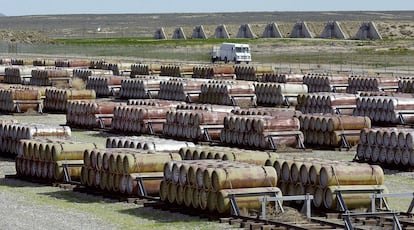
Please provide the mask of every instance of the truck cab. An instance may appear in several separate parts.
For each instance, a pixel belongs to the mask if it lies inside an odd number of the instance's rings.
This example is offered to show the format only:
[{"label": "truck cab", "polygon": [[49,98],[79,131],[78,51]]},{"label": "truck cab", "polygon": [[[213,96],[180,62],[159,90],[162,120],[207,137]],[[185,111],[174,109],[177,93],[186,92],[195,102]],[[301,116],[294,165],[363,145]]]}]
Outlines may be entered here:
[{"label": "truck cab", "polygon": [[217,61],[223,61],[227,64],[230,60],[238,64],[242,62],[248,63],[251,62],[251,57],[250,48],[248,44],[227,43],[223,43],[220,47],[216,46],[212,48],[211,56],[211,60],[213,64]]}]

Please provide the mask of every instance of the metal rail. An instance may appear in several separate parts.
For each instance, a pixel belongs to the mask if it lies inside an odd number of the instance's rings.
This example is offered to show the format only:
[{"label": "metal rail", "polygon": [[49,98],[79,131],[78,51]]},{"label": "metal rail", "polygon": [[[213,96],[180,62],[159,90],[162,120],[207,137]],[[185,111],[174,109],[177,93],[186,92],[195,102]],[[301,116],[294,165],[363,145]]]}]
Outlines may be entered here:
[{"label": "metal rail", "polygon": [[110,94],[113,96],[117,96],[118,95],[121,88],[121,86],[108,86],[109,90],[110,90]]},{"label": "metal rail", "polygon": [[156,180],[163,179],[163,176],[150,176],[143,174],[138,176],[134,179],[137,181],[138,189],[138,196],[149,199],[158,200],[160,199],[158,197],[148,196],[147,192],[144,185],[144,180]]},{"label": "metal rail", "polygon": [[154,132],[153,124],[161,124],[165,123],[165,120],[162,121],[158,120],[150,120],[146,122],[148,123],[147,124],[148,130],[150,135],[155,135],[155,130]]},{"label": "metal rail", "polygon": [[157,92],[157,95],[160,90],[158,89],[149,89],[147,90],[146,91],[146,95],[147,95],[149,99],[153,99],[154,97],[153,96],[153,92]]},{"label": "metal rail", "polygon": [[72,181],[71,174],[70,176],[69,169],[67,168],[72,167],[80,167],[84,166],[84,164],[74,163],[63,163],[62,165],[64,176],[63,181],[67,183],[74,184],[80,184],[80,182],[78,182]]},{"label": "metal rail", "polygon": [[283,101],[284,105],[288,107],[289,109],[291,106],[291,102],[290,104],[289,98],[297,98],[297,95],[283,95]]},{"label": "metal rail", "polygon": [[262,204],[262,213],[261,217],[262,219],[266,219],[266,202],[270,201],[274,202],[281,208],[282,212],[284,212],[283,208],[280,202],[281,201],[291,201],[304,200],[304,208],[306,208],[306,214],[307,218],[311,218],[311,202],[314,198],[314,196],[309,194],[305,194],[307,195],[292,196],[272,197],[263,196],[265,197],[260,198],[260,200]]},{"label": "metal rail", "polygon": [[231,98],[232,106],[238,106],[236,99],[239,98],[250,98],[252,100],[253,104],[253,106],[256,106],[257,104],[256,99],[255,101],[256,95],[254,94],[241,94],[239,95],[231,95]]},{"label": "metal rail", "polygon": [[345,89],[350,85],[346,84],[332,84],[331,87],[331,91],[335,93],[339,90],[336,89],[341,88],[345,88]]},{"label": "metal rail", "polygon": [[326,220],[323,220],[319,218],[311,218],[307,220],[309,221],[296,223],[288,222],[284,222],[276,220],[271,220],[267,219],[267,220],[250,217],[240,216],[232,216],[233,218],[242,220],[248,222],[260,223],[267,226],[271,225],[277,227],[282,227],[286,229],[304,230],[315,229],[344,229],[345,225]]},{"label": "metal rail", "polygon": [[414,113],[414,111],[412,110],[405,110],[407,111],[402,111],[398,112],[398,116],[400,124],[403,125],[407,125],[407,122],[405,120],[404,115],[413,115]]},{"label": "metal rail", "polygon": [[340,134],[341,138],[341,147],[344,148],[348,149],[348,151],[351,147],[352,149],[352,146],[348,141],[346,137],[349,136],[358,136],[360,135],[359,131],[358,133],[342,133]]},{"label": "metal rail", "polygon": [[[239,210],[237,202],[235,198],[238,197],[246,197],[259,196],[270,195],[274,198],[278,197],[279,193],[278,191],[275,191],[271,192],[249,192],[237,194],[232,193],[228,194],[228,197],[230,200],[232,214],[236,216],[240,216],[240,210]],[[283,210],[282,206],[280,202],[281,201],[275,201],[275,205],[277,205]]]},{"label": "metal rail", "polygon": [[186,95],[186,100],[188,103],[192,103],[194,102],[193,100],[193,96],[196,96],[200,94],[202,92],[187,92]]},{"label": "metal rail", "polygon": [[113,116],[113,114],[100,115],[102,114],[97,114],[97,116],[99,127],[100,129],[104,129],[106,128],[103,119],[113,119],[114,114]]},{"label": "metal rail", "polygon": [[346,109],[354,109],[356,108],[356,104],[355,106],[336,106],[332,107],[335,112],[335,114],[342,115],[342,114],[341,110]]},{"label": "metal rail", "polygon": [[402,230],[402,227],[398,219],[399,212],[375,212],[373,213],[346,213],[342,214],[342,218],[344,219],[345,225],[345,229],[348,230],[354,230],[353,223],[352,225],[351,217],[372,217],[376,218],[383,217],[391,216],[393,221],[393,230],[399,229],[397,230]]},{"label": "metal rail", "polygon": [[300,132],[293,132],[291,133],[283,133],[270,135],[266,136],[268,138],[269,144],[271,146],[269,146],[271,150],[277,150],[277,143],[275,143],[272,137],[276,137],[291,136],[295,136],[297,139],[298,147],[301,149],[305,149],[305,146],[301,137]]},{"label": "metal rail", "polygon": [[336,190],[335,192],[337,199],[337,206],[339,209],[339,211],[346,212],[346,213],[350,212],[350,211],[347,206],[345,201],[343,198],[343,194],[355,194],[366,193],[367,195],[370,194],[380,194],[382,193],[384,189],[357,189],[353,190]]},{"label": "metal rail", "polygon": [[42,105],[42,100],[34,100],[36,101],[28,100],[15,100],[13,101],[15,105],[15,110],[17,113],[21,113],[21,110],[20,105],[35,104],[37,105],[37,112],[41,114],[42,112],[43,114]]},{"label": "metal rail", "polygon": [[204,137],[206,141],[211,142],[212,142],[211,135],[210,137],[209,130],[222,130],[224,127],[224,125],[206,125],[203,129],[204,133]]},{"label": "metal rail", "polygon": [[369,195],[371,199],[371,208],[372,212],[375,212],[376,208],[376,200],[378,199],[382,202],[379,204],[385,204],[387,210],[391,210],[390,209],[385,199],[386,198],[397,198],[408,197],[412,197],[411,203],[410,204],[406,213],[408,213],[412,214],[412,212],[414,208],[414,192],[410,192],[406,193],[399,193],[381,194],[377,194],[379,193]]}]

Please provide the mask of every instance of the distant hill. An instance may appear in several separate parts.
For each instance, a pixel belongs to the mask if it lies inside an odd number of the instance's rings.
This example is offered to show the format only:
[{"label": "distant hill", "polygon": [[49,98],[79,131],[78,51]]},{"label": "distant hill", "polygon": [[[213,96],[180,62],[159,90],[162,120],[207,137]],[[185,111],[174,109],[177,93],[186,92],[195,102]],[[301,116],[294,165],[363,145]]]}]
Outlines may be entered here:
[{"label": "distant hill", "polygon": [[276,12],[248,12],[226,13],[187,13],[153,14],[90,14],[68,15],[37,15],[0,17],[0,30],[35,31],[52,38],[85,37],[152,37],[157,28],[164,27],[166,33],[169,38],[176,27],[183,27],[184,33],[190,36],[195,25],[203,25],[207,35],[211,37],[218,24],[225,24],[232,38],[236,35],[241,24],[250,23],[254,33],[258,35],[262,34],[267,23],[277,22],[283,35],[288,36],[297,21],[307,21],[312,32],[317,35],[321,33],[328,21],[336,20],[342,22],[342,29],[350,36],[355,35],[362,22],[373,20],[384,38],[414,38],[414,11],[375,11],[361,12],[357,11],[325,12]]},{"label": "distant hill", "polygon": [[0,13],[0,17],[5,16],[4,14]]}]

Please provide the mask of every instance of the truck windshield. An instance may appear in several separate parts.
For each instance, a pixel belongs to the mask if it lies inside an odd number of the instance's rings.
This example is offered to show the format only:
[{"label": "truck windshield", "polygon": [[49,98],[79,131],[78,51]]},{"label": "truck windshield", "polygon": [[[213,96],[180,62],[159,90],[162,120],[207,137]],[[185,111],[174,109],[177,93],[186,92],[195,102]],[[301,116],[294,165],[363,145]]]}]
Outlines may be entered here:
[{"label": "truck windshield", "polygon": [[249,52],[249,48],[247,47],[236,47],[236,52],[239,53],[248,53]]}]

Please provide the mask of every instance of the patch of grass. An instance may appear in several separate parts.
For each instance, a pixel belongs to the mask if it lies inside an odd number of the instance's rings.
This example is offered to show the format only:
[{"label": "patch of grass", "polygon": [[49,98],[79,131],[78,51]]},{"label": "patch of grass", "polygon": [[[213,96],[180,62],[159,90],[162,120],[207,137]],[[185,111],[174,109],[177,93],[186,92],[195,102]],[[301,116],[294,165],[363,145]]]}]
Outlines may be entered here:
[{"label": "patch of grass", "polygon": [[[401,176],[397,174],[392,174],[390,175],[385,175],[385,184],[389,190],[390,193],[399,193],[412,192],[414,188],[413,181],[413,179],[405,176]],[[409,205],[412,199],[412,197],[404,197],[402,198],[388,198],[388,202],[391,208],[400,211],[407,211]]]},{"label": "patch of grass", "polygon": [[[264,38],[246,39],[242,38],[222,39],[216,39],[212,38],[206,39],[176,39],[158,40],[144,37],[142,38],[134,38],[75,38],[55,39],[54,42],[59,45],[83,45],[100,46],[104,45],[117,46],[144,46],[167,47],[175,47],[198,46],[205,46],[218,45],[225,42],[230,43],[246,43],[254,45],[266,45],[270,44],[279,45],[303,45],[307,46],[320,44],[323,45],[342,45],[348,43],[355,43],[351,40],[341,40],[319,39],[298,39],[290,38],[274,39]],[[367,43],[365,40],[360,43]]]},{"label": "patch of grass", "polygon": [[53,40],[58,44],[73,45],[93,45],[97,46],[106,45],[129,46],[149,46],[147,45],[156,46],[164,46],[162,45],[171,46],[184,46],[205,45],[209,45],[220,44],[224,42],[243,43],[250,43],[256,39],[186,39],[184,40],[180,39],[172,40],[174,39],[162,40],[157,40],[150,38],[74,38],[72,39],[57,39]]},{"label": "patch of grass", "polygon": [[357,53],[364,54],[384,55],[414,55],[414,50],[411,50],[406,47],[396,46],[398,47],[393,47],[387,48],[377,49],[373,47],[367,48],[359,48],[357,49]]},{"label": "patch of grass", "polygon": [[200,220],[198,217],[191,217],[177,213],[171,213],[167,211],[163,211],[127,203],[117,202],[110,200],[104,200],[99,197],[87,195],[70,191],[65,191],[54,187],[44,186],[33,187],[30,183],[26,186],[17,186],[22,182],[18,181],[10,180],[0,185],[0,192],[9,193],[19,197],[24,197],[31,198],[18,201],[23,206],[47,206],[62,211],[78,213],[84,213],[98,218],[103,224],[107,223],[116,226],[120,229],[206,229],[222,229],[224,226],[218,223]]}]

